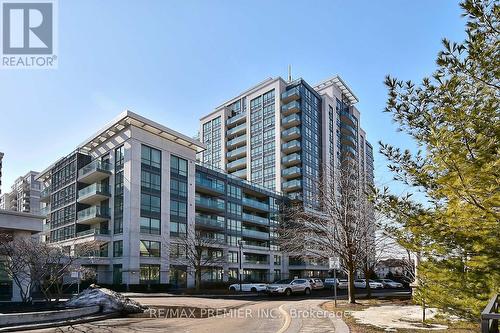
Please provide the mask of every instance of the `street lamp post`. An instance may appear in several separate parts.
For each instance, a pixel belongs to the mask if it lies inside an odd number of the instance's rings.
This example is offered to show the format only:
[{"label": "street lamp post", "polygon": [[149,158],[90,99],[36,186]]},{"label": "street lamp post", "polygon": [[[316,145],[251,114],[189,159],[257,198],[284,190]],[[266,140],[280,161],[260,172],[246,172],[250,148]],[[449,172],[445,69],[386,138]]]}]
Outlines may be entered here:
[{"label": "street lamp post", "polygon": [[238,241],[239,251],[239,260],[238,258],[239,266],[239,279],[240,293],[242,290],[242,251],[244,243],[244,241],[240,240]]}]

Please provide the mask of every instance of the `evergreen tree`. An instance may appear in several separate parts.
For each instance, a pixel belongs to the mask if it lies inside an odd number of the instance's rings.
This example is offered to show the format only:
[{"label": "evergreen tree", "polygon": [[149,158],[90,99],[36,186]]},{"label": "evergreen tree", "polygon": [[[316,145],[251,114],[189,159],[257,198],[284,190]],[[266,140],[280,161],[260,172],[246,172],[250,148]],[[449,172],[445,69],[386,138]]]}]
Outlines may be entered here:
[{"label": "evergreen tree", "polygon": [[478,319],[480,312],[493,293],[500,291],[500,157],[500,125],[499,121],[500,79],[500,6],[498,2],[482,0],[465,0],[460,4],[467,19],[466,39],[462,44],[443,39],[444,48],[438,55],[436,71],[418,85],[389,77],[384,81],[390,93],[385,111],[391,113],[400,130],[407,133],[418,143],[420,149],[416,154],[380,142],[380,151],[389,161],[389,168],[396,179],[423,193],[428,200],[425,204],[418,203],[409,195],[399,197],[391,194],[386,188],[377,192],[377,207],[391,217],[394,223],[385,227],[396,236],[401,244],[422,256],[417,276],[424,287],[418,290],[416,297],[427,304],[470,319]]}]

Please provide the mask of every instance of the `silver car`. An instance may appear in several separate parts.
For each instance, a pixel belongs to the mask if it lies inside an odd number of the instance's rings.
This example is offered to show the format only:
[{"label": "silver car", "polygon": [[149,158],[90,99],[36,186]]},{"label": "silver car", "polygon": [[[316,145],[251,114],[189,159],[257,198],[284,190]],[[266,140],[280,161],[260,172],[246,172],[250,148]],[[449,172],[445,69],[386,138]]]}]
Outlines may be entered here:
[{"label": "silver car", "polygon": [[278,294],[283,294],[289,296],[295,293],[303,293],[306,295],[310,295],[312,287],[308,279],[288,279],[284,280],[281,280],[268,285],[266,290],[269,295]]},{"label": "silver car", "polygon": [[310,284],[312,289],[315,290],[319,290],[324,288],[325,287],[323,281],[321,279],[317,278],[310,278],[309,281]]}]

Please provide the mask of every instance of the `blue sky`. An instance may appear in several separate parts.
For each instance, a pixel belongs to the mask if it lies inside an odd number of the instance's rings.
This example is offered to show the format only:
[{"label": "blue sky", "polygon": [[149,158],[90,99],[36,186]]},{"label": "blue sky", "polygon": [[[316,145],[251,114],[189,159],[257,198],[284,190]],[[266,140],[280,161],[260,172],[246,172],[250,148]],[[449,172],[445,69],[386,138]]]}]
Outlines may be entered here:
[{"label": "blue sky", "polygon": [[[457,41],[464,40],[464,22],[458,2],[448,0],[308,1],[191,1],[59,0],[59,66],[57,70],[0,70],[0,151],[4,152],[2,191],[8,190],[14,179],[30,170],[40,171],[68,152],[126,108],[188,135],[194,135],[198,129],[198,119],[229,98],[270,76],[286,76],[288,63],[292,65],[293,77],[302,77],[312,84],[339,73],[360,99],[358,107],[362,113],[361,123],[377,151],[379,140],[405,147],[414,147],[410,139],[397,131],[389,115],[382,112],[388,95],[382,81],[387,74],[418,81],[435,70],[435,59],[444,37]],[[392,179],[385,168],[385,160],[377,152],[375,159],[377,184],[386,184]]]}]

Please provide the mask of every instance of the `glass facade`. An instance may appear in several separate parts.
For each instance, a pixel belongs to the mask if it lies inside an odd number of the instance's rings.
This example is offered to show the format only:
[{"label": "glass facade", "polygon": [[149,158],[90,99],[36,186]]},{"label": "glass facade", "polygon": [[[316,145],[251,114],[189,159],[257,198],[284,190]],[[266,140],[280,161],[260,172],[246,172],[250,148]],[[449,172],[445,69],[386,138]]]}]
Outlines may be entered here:
[{"label": "glass facade", "polygon": [[250,129],[250,180],[254,183],[261,185],[274,190],[276,186],[275,161],[275,97],[275,90],[273,89],[260,96],[255,98],[250,101],[250,118],[251,122]]},{"label": "glass facade", "polygon": [[203,158],[203,162],[214,166],[218,168],[222,166],[221,155],[221,117],[218,117],[203,124],[203,134],[202,141],[207,145],[207,149],[202,153]]},{"label": "glass facade", "polygon": [[187,185],[188,167],[187,160],[178,157],[174,155],[171,155],[170,162],[170,177],[171,181],[170,198],[170,236],[185,236],[187,232]]},{"label": "glass facade", "polygon": [[115,162],[114,169],[115,167],[114,188],[114,205],[113,228],[113,234],[121,234],[123,231],[123,204],[124,200],[123,195],[124,183],[123,185],[124,179],[123,169],[124,163],[124,147],[123,145],[115,149]]}]

